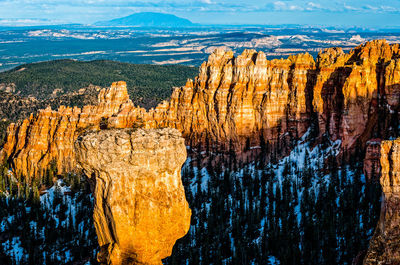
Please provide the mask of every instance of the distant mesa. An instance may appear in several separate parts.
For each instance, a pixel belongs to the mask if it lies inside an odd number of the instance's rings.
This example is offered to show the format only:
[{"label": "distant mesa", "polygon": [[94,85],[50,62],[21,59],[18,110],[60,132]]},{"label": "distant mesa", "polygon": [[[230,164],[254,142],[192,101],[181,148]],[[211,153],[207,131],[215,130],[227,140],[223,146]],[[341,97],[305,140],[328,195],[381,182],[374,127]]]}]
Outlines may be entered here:
[{"label": "distant mesa", "polygon": [[107,21],[101,21],[94,24],[97,26],[136,26],[157,27],[185,27],[194,26],[195,24],[190,21],[190,20],[178,17],[174,15],[170,14],[150,12],[143,12],[139,13],[135,13],[131,15],[124,17],[111,20]]}]

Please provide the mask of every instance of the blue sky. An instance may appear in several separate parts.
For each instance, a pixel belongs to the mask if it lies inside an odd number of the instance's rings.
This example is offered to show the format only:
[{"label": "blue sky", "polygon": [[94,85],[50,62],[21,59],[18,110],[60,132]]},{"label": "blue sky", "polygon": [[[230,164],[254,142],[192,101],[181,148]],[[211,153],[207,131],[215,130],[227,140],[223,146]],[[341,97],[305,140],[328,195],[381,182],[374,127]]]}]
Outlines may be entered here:
[{"label": "blue sky", "polygon": [[400,0],[353,0],[349,1],[339,0],[306,0],[250,0],[244,1],[228,0],[127,0],[5,0],[0,0],[0,24],[36,24],[63,23],[91,23],[101,20],[106,20],[125,16],[135,12],[148,11],[170,13],[189,19],[195,23],[218,24],[296,24],[338,26],[387,27],[393,27],[400,26]]}]

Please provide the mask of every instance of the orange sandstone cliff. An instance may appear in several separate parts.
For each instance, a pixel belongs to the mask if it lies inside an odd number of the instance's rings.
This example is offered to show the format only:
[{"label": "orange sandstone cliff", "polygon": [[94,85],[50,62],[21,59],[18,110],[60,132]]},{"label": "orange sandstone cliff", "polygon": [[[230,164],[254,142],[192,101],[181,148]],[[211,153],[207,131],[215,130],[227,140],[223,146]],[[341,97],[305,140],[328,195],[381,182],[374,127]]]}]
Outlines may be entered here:
[{"label": "orange sandstone cliff", "polygon": [[[279,156],[285,155],[290,149],[293,142],[310,129],[317,138],[328,137],[332,140],[341,140],[342,154],[347,156],[360,149],[365,149],[368,139],[384,139],[389,136],[399,113],[400,77],[399,45],[389,45],[384,39],[365,43],[346,54],[339,48],[326,49],[320,52],[315,62],[310,54],[301,54],[278,60],[267,60],[264,53],[246,49],[241,55],[235,56],[232,51],[217,50],[210,55],[209,60],[201,65],[198,76],[193,80],[188,80],[185,86],[175,89],[169,101],[164,101],[155,108],[147,112],[141,108],[135,107],[127,97],[125,82],[114,83],[109,89],[100,91],[98,106],[87,106],[82,109],[62,107],[56,111],[46,109],[18,124],[12,124],[8,129],[7,141],[0,154],[0,158],[7,158],[17,174],[33,176],[47,168],[51,160],[56,162],[59,173],[74,170],[76,163],[72,148],[74,140],[86,129],[115,128],[127,128],[142,125],[146,128],[172,127],[178,129],[186,140],[186,144],[194,148],[209,148],[222,152],[233,150],[240,152],[259,150],[262,146]],[[376,163],[377,159],[372,159],[370,163]]]},{"label": "orange sandstone cliff", "polygon": [[[31,115],[30,118],[23,121],[18,124],[11,124],[7,130],[7,140],[0,153],[1,158],[9,158],[17,175],[33,176],[44,172],[52,161],[56,162],[58,173],[73,171],[76,165],[73,144],[79,135],[86,129],[100,129],[100,127],[107,119],[120,112],[120,109],[127,110],[134,107],[128,96],[125,82],[118,82],[113,84],[110,88],[101,90],[98,96],[98,104],[94,106],[86,106],[81,109],[76,107],[72,108],[62,106],[56,111],[49,108],[39,111],[37,115]],[[125,127],[123,123],[124,117],[124,113],[120,113],[119,119],[114,122],[116,126]],[[133,111],[145,111],[140,108]]]},{"label": "orange sandstone cliff", "polygon": [[380,181],[383,192],[383,199],[380,218],[374,234],[371,240],[368,252],[364,261],[364,264],[368,265],[377,264],[400,264],[400,188],[400,138],[393,141],[383,141],[381,147],[381,156],[380,160],[381,166],[381,174]]},{"label": "orange sandstone cliff", "polygon": [[95,182],[94,195],[95,200],[94,215],[94,222],[99,243],[101,249],[98,255],[98,261],[102,264],[122,265],[131,264],[144,264],[149,265],[162,264],[160,260],[171,255],[173,246],[176,240],[184,236],[189,231],[191,214],[185,194],[181,179],[181,168],[186,159],[186,147],[180,133],[174,129],[115,129],[86,133],[78,138],[75,144],[75,150],[78,164],[89,178]]}]

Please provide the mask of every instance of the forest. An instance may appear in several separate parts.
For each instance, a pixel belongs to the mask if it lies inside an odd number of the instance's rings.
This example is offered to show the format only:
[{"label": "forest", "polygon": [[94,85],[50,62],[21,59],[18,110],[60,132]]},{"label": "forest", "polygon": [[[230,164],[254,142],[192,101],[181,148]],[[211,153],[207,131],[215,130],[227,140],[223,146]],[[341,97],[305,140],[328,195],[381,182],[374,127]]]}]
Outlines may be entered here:
[{"label": "forest", "polygon": [[26,64],[5,72],[0,72],[0,84],[15,84],[16,95],[25,97],[32,96],[40,100],[47,99],[54,97],[58,93],[53,93],[56,89],[61,94],[73,92],[91,85],[103,87],[109,87],[113,81],[126,81],[129,95],[134,104],[147,108],[155,107],[161,101],[169,98],[173,87],[183,86],[188,78],[194,78],[198,72],[198,68],[181,65],[157,65],[135,64],[104,60],[90,61],[64,60],[54,60],[54,61]]},{"label": "forest", "polygon": [[[295,143],[289,156],[279,159],[274,163],[266,162],[262,155],[247,163],[240,162],[234,153],[222,158],[211,152],[205,153],[190,149],[190,156],[182,170],[182,178],[192,215],[190,232],[175,244],[172,256],[165,260],[164,264],[351,264],[356,256],[366,250],[376,224],[380,209],[380,184],[373,182],[367,182],[362,172],[362,164],[356,160],[347,162],[337,160],[341,142],[325,141],[317,145],[307,135]],[[70,174],[58,175],[54,166],[39,179],[29,181],[22,177],[14,177],[5,162],[2,168],[1,182],[1,227],[2,231],[1,250],[10,264],[46,264],[58,264],[62,261],[96,264],[97,239],[91,220],[93,205],[88,182],[84,176]],[[206,156],[208,164],[201,168],[197,167]],[[360,154],[354,157],[364,157]]]}]

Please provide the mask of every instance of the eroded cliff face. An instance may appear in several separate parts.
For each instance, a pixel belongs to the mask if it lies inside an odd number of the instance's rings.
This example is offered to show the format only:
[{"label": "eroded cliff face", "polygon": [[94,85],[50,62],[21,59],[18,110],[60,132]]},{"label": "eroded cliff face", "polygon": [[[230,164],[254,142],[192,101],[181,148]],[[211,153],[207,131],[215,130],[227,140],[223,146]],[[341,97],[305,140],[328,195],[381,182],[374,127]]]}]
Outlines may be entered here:
[{"label": "eroded cliff face", "polygon": [[191,213],[186,200],[181,178],[181,168],[186,159],[186,147],[180,133],[173,129],[113,129],[87,133],[77,139],[75,146],[77,162],[87,176],[95,182],[94,196],[95,200],[94,217],[95,226],[101,250],[97,257],[101,264],[162,264],[161,259],[170,256],[176,240],[184,236],[189,231]]},{"label": "eroded cliff face", "polygon": [[[397,110],[399,105],[397,94],[394,84],[399,84],[397,78],[392,69],[398,64],[399,45],[390,45],[385,41],[371,41],[359,47],[346,54],[340,49],[328,49],[320,53],[318,60],[318,69],[317,82],[314,89],[314,106],[319,118],[320,133],[328,133],[333,140],[341,139],[343,148],[347,149],[354,148],[358,139],[364,147],[367,140],[373,136],[374,132],[381,136],[387,130],[383,112],[389,112],[388,104],[392,110]],[[378,117],[384,119],[379,121]],[[380,124],[381,128],[377,128]]]},{"label": "eroded cliff face", "polygon": [[[56,163],[58,173],[69,172],[75,170],[76,162],[73,148],[73,144],[79,135],[87,129],[95,130],[100,128],[111,117],[116,115],[122,109],[127,110],[134,107],[128,96],[125,82],[116,82],[108,89],[101,90],[98,97],[98,104],[85,106],[81,109],[62,106],[57,110],[53,110],[49,107],[44,110],[40,110],[36,116],[32,115],[27,119],[17,124],[11,124],[7,130],[7,138],[5,144],[0,152],[0,159],[8,158],[16,174],[29,177],[44,173],[53,161]],[[129,127],[123,124],[124,120],[124,112],[119,116],[114,118],[115,127]],[[146,110],[138,108],[133,111],[143,112]]]},{"label": "eroded cliff face", "polygon": [[216,50],[210,57],[208,61],[202,64],[199,75],[194,81],[189,80],[185,86],[174,91],[170,101],[163,104],[156,109],[154,119],[162,121],[162,126],[174,126],[182,132],[192,146],[207,142],[222,150],[226,150],[232,147],[236,150],[242,150],[248,141],[253,146],[260,146],[260,138],[272,142],[277,140],[287,132],[293,133],[296,131],[300,136],[305,132],[308,126],[310,109],[306,106],[306,89],[311,89],[309,79],[309,71],[314,71],[315,63],[311,55],[303,54],[292,56],[286,59],[268,61],[264,53],[251,50],[247,50],[235,58],[232,51]]},{"label": "eroded cliff face", "polygon": [[146,128],[170,127],[178,129],[191,147],[204,149],[209,148],[220,153],[235,149],[236,153],[256,152],[265,146],[268,154],[285,155],[290,149],[291,143],[310,129],[316,138],[328,137],[332,140],[341,140],[342,154],[346,156],[353,154],[355,150],[365,149],[367,141],[373,138],[387,139],[398,126],[400,91],[400,58],[399,45],[390,45],[384,40],[367,42],[346,54],[339,48],[332,48],[321,51],[316,61],[308,54],[301,54],[284,59],[268,61],[262,51],[246,50],[240,55],[235,57],[233,52],[219,49],[210,55],[209,60],[201,65],[198,77],[187,82],[185,86],[175,89],[170,100],[164,102],[147,112],[143,109],[134,106],[127,97],[125,82],[114,83],[110,89],[101,91],[98,106],[87,106],[81,110],[62,107],[57,111],[47,110],[42,111],[36,116],[17,124],[11,125],[8,130],[8,139],[0,156],[9,159],[17,173],[29,176],[34,175],[48,166],[49,162],[55,159],[60,174],[73,169],[76,163],[72,153],[72,143],[82,131],[90,127],[127,128],[142,125]]},{"label": "eroded cliff face", "polygon": [[369,249],[363,264],[373,265],[371,264],[400,264],[400,188],[400,137],[396,140],[392,141],[383,141],[381,148],[381,156],[380,160],[381,164],[381,174],[380,181],[383,192],[383,199],[380,218],[373,237],[370,242]]},{"label": "eroded cliff face", "polygon": [[311,125],[316,128],[319,136],[328,135],[331,140],[342,140],[342,150],[351,152],[356,146],[364,148],[367,141],[372,138],[384,138],[389,130],[391,118],[398,115],[399,107],[399,77],[398,70],[399,45],[390,45],[384,39],[367,43],[345,54],[341,48],[326,49],[320,52],[316,61],[308,54],[301,54],[284,59],[267,61],[263,52],[248,50],[236,57],[229,51],[218,50],[211,54],[208,62],[201,64],[199,76],[193,81],[189,80],[186,86],[175,90],[170,101],[160,105],[151,117],[163,125],[178,128],[189,141],[191,146],[208,141],[216,146],[226,144],[222,150],[228,149],[227,145],[233,142],[236,150],[243,151],[248,143],[254,147],[264,143],[277,144],[280,152],[285,154],[291,141],[303,135]]}]

